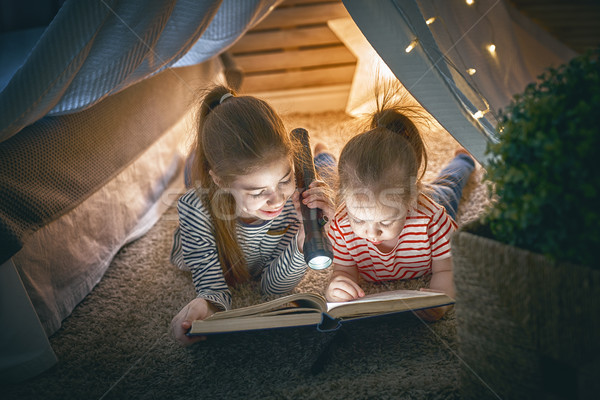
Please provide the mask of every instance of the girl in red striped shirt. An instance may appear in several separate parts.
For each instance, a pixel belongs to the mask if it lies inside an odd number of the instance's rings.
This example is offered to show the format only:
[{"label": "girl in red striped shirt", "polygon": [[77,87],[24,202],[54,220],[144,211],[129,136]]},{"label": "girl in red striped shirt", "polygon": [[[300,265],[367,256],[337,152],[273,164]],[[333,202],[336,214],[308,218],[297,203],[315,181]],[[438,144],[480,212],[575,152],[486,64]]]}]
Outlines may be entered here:
[{"label": "girl in red striped shirt", "polygon": [[[454,298],[454,290],[449,237],[457,228],[454,220],[464,185],[474,169],[474,160],[463,150],[457,151],[456,156],[432,184],[425,186],[421,181],[426,168],[427,158],[424,143],[415,124],[400,107],[383,105],[371,118],[370,130],[355,136],[343,148],[338,165],[340,206],[329,228],[329,234],[334,250],[334,267],[325,297],[330,301],[346,301],[365,296],[359,281],[381,281],[418,278],[431,272],[430,289],[444,292]],[[428,320],[437,320],[447,311],[447,307],[421,311],[421,316]]]}]

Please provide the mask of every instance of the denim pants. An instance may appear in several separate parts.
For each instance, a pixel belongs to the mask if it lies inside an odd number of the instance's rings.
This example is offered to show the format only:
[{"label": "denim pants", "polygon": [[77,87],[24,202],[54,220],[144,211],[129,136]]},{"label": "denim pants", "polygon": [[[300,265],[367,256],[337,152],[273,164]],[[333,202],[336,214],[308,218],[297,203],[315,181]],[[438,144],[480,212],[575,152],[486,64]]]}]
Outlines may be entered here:
[{"label": "denim pants", "polygon": [[[427,186],[431,189],[430,196],[435,202],[444,207],[449,215],[456,221],[457,211],[464,187],[475,167],[475,162],[468,154],[460,153],[446,165],[435,180]],[[315,168],[323,180],[332,186],[335,181],[337,162],[334,156],[328,153],[320,153],[315,158]]]},{"label": "denim pants", "polygon": [[[464,187],[475,167],[475,163],[471,157],[462,153],[456,156],[440,173],[436,179],[430,184],[432,200],[445,207],[448,214],[455,219]],[[314,160],[315,168],[321,179],[333,187],[334,185],[337,172],[337,161],[335,157],[329,153],[323,152],[317,155]],[[190,174],[191,165],[193,157],[189,156],[186,162],[184,173],[185,184],[188,189],[191,185]]]},{"label": "denim pants", "polygon": [[429,186],[432,190],[431,194],[432,200],[445,207],[448,214],[455,220],[460,200],[462,196],[463,189],[475,167],[475,162],[468,154],[460,153],[444,167],[438,176]]}]

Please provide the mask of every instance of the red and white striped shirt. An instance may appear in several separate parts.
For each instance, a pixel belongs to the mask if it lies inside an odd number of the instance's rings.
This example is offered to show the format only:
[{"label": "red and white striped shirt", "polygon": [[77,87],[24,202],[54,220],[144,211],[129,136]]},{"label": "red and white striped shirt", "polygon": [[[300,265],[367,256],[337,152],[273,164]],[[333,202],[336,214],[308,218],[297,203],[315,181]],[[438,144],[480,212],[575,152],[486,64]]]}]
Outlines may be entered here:
[{"label": "red and white striped shirt", "polygon": [[424,195],[420,195],[416,209],[409,210],[406,219],[405,224],[399,236],[397,245],[389,252],[383,253],[372,243],[355,235],[349,221],[345,204],[341,206],[332,222],[328,233],[331,240],[334,253],[334,262],[342,266],[357,266],[360,274],[365,281],[376,281],[410,279],[417,278],[431,271],[432,260],[440,260],[450,257],[450,235],[456,230],[457,226],[453,219],[446,213],[445,209]]}]

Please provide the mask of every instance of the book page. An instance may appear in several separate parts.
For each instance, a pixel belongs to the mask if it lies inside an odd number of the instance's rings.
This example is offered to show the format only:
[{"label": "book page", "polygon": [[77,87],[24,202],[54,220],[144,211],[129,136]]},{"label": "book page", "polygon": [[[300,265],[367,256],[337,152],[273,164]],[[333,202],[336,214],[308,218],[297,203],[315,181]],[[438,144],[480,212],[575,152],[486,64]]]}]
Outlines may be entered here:
[{"label": "book page", "polygon": [[202,335],[215,333],[234,332],[275,328],[280,328],[294,326],[316,325],[320,323],[322,319],[322,314],[315,312],[310,312],[306,313],[277,315],[250,316],[248,317],[228,318],[213,320],[201,320],[193,321],[188,335]]},{"label": "book page", "polygon": [[312,293],[297,293],[278,298],[274,300],[245,307],[224,311],[218,312],[207,318],[203,321],[210,321],[224,319],[252,316],[259,316],[267,313],[271,314],[284,313],[292,313],[296,311],[305,313],[307,308],[311,308],[320,313],[325,309],[325,301],[323,297]]},{"label": "book page", "polygon": [[392,291],[370,294],[358,299],[353,300],[346,302],[331,302],[327,303],[327,309],[329,314],[333,317],[342,317],[366,315],[370,315],[407,310],[433,307],[452,303],[455,301],[443,293],[414,290],[395,290]]},{"label": "book page", "polygon": [[327,312],[337,307],[346,305],[350,303],[366,303],[375,301],[379,301],[392,300],[404,298],[412,298],[422,296],[424,297],[429,296],[436,296],[440,293],[423,291],[411,290],[396,290],[392,291],[370,294],[364,296],[364,297],[353,300],[346,302],[327,302]]}]

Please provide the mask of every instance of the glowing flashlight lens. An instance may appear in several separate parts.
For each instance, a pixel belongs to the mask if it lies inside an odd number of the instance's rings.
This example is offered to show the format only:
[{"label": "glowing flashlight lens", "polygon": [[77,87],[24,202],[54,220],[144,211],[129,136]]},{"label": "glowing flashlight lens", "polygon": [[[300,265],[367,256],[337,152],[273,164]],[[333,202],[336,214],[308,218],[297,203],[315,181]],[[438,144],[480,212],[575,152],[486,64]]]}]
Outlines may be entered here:
[{"label": "glowing flashlight lens", "polygon": [[333,260],[329,257],[325,256],[317,256],[313,258],[308,262],[309,267],[313,269],[318,270],[327,268],[331,265],[332,261]]}]

